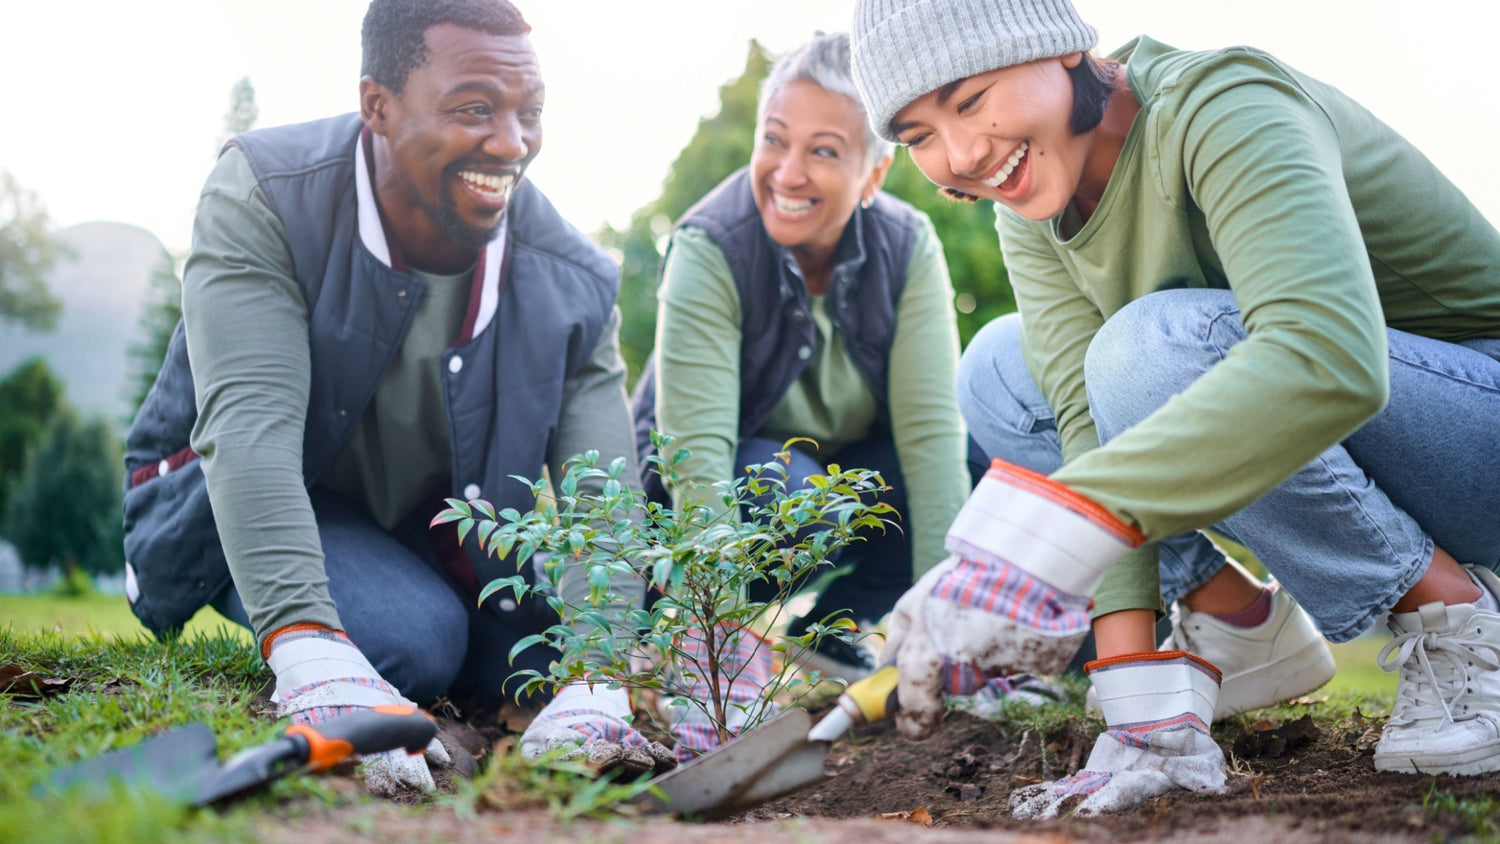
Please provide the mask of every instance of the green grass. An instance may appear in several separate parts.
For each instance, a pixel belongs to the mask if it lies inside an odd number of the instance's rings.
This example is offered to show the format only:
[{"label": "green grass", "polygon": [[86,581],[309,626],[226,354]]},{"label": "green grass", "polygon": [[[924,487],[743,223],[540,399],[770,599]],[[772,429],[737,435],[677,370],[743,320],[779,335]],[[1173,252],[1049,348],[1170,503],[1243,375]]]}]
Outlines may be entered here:
[{"label": "green grass", "polygon": [[[0,665],[15,664],[48,676],[75,680],[69,692],[37,701],[0,695],[0,841],[61,842],[253,841],[263,835],[269,817],[291,818],[370,801],[362,792],[337,787],[326,777],[290,776],[225,807],[202,811],[122,789],[106,800],[38,793],[58,768],[115,749],[130,746],[169,728],[199,721],[217,736],[220,758],[277,736],[283,727],[250,704],[272,678],[259,658],[246,631],[227,625],[211,609],[199,615],[181,638],[164,644],[147,636],[119,596],[0,596]],[[1320,720],[1346,721],[1355,710],[1379,717],[1389,710],[1395,679],[1379,670],[1374,658],[1387,637],[1370,637],[1334,647],[1340,674],[1308,703],[1240,716],[1281,720],[1315,711]],[[572,776],[519,772],[501,763],[473,782],[460,784],[459,793],[438,798],[438,805],[463,815],[472,812],[482,792],[507,794],[500,804],[509,806],[518,788],[560,817],[581,816],[615,804],[618,796],[605,786]],[[1017,714],[1016,728],[1044,731],[1082,715],[1083,680],[1072,677],[1070,703]],[[1484,832],[1492,805],[1437,795],[1434,809],[1469,812],[1476,832]]]},{"label": "green grass", "polygon": [[1384,632],[1373,632],[1349,642],[1331,645],[1337,667],[1335,677],[1323,688],[1322,692],[1331,693],[1343,692],[1367,694],[1393,700],[1396,686],[1396,675],[1385,671],[1378,666],[1377,657],[1382,648],[1391,641],[1391,634]]},{"label": "green grass", "polygon": [[[331,777],[289,775],[233,801],[206,810],[185,806],[143,787],[117,786],[105,793],[83,789],[60,794],[49,786],[58,769],[114,750],[130,747],[172,728],[195,722],[206,724],[216,738],[219,759],[278,737],[286,727],[253,703],[273,679],[246,633],[220,627],[213,616],[213,632],[191,631],[168,643],[146,636],[120,599],[92,595],[74,599],[51,596],[6,597],[0,605],[0,666],[18,666],[45,676],[73,681],[68,691],[39,699],[0,693],[0,842],[143,842],[262,841],[268,822],[375,803],[367,794]],[[459,786],[458,794],[439,797],[437,805],[471,815],[483,790],[498,789],[548,807],[560,820],[612,812],[635,788],[583,777],[580,766],[520,764],[519,757]],[[418,805],[396,811],[432,811]]]},{"label": "green grass", "polygon": [[170,643],[159,643],[139,635],[32,633],[0,628],[0,662],[19,665],[47,676],[74,680],[71,690],[39,700],[9,696],[0,697],[0,800],[0,841],[176,841],[191,826],[194,836],[219,840],[252,840],[253,803],[304,786],[295,781],[277,785],[264,796],[224,815],[195,811],[140,792],[117,789],[106,798],[46,793],[52,772],[65,765],[138,742],[165,729],[196,721],[209,725],[223,749],[236,749],[268,740],[280,731],[272,720],[254,715],[248,703],[270,677],[250,643],[234,637],[191,635]]},{"label": "green grass", "polygon": [[[45,593],[19,595],[0,594],[0,628],[8,627],[22,633],[55,632],[64,635],[81,635],[94,633],[132,637],[136,635],[150,635],[132,613],[124,596],[95,593],[73,596]],[[229,637],[252,643],[253,639],[249,631],[229,622],[212,609],[204,608],[186,625],[185,634],[191,637],[196,634],[216,635],[223,629]]]}]

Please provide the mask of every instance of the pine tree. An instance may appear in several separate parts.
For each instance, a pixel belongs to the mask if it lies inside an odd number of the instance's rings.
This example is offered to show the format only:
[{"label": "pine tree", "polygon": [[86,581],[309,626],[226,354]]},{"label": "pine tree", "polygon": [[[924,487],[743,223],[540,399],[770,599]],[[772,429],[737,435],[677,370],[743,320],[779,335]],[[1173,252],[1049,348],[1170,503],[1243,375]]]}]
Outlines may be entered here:
[{"label": "pine tree", "polygon": [[35,194],[21,186],[9,172],[0,171],[0,322],[14,322],[36,331],[53,329],[62,306],[50,292],[47,285],[48,275],[66,250],[51,237],[49,218],[42,204]]},{"label": "pine tree", "polygon": [[230,95],[230,106],[224,117],[224,127],[219,146],[236,136],[253,128],[259,113],[255,98],[255,90],[248,76],[239,79],[232,87]]},{"label": "pine tree", "polygon": [[[181,319],[181,281],[175,268],[180,258],[164,253],[149,280],[147,299],[140,319],[142,339],[129,348],[132,372],[127,385],[132,408],[140,408],[154,383],[162,364],[173,333]],[[219,149],[230,139],[253,128],[259,113],[253,85],[249,77],[242,77],[231,87],[229,107],[224,116],[224,124]]]},{"label": "pine tree", "polygon": [[18,365],[0,381],[0,461],[0,522],[3,522],[9,491],[18,481],[24,467],[27,454],[42,438],[53,418],[66,404],[63,385],[42,359],[32,358]]},{"label": "pine tree", "polygon": [[64,407],[53,416],[41,441],[29,450],[24,469],[7,502],[4,521],[5,533],[28,568],[60,567],[71,574],[74,570],[89,574],[113,573],[123,569],[123,543],[121,519],[122,465],[120,445],[105,420],[82,422],[70,408]]}]

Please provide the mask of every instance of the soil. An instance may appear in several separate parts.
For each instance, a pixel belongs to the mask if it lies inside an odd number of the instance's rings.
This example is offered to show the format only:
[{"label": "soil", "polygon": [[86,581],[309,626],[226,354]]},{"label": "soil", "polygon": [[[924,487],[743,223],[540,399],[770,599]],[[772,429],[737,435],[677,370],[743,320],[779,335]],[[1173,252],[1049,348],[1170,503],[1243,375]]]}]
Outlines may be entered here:
[{"label": "soil", "polygon": [[[1214,735],[1232,762],[1228,795],[1208,796],[1178,791],[1115,815],[1041,822],[1012,820],[1006,804],[1011,790],[1070,773],[1086,761],[1100,725],[1095,721],[1074,718],[1038,734],[952,711],[939,734],[923,744],[904,741],[889,723],[863,726],[830,747],[826,782],[741,816],[709,824],[655,818],[563,823],[545,809],[487,809],[470,814],[432,806],[422,811],[379,803],[324,810],[294,810],[266,831],[310,841],[400,840],[429,841],[571,841],[682,844],[781,841],[875,844],[945,844],[949,842],[1089,842],[1277,840],[1277,844],[1309,842],[1425,842],[1457,839],[1475,833],[1474,820],[1454,808],[1456,799],[1500,800],[1500,774],[1460,778],[1375,772],[1371,753],[1382,723],[1358,714],[1336,722],[1308,717],[1283,723],[1241,721],[1215,727]],[[484,756],[486,742],[514,745],[505,726],[474,728],[450,725],[444,741]],[[906,813],[917,819],[876,818]],[[452,788],[451,774],[440,783]]]}]

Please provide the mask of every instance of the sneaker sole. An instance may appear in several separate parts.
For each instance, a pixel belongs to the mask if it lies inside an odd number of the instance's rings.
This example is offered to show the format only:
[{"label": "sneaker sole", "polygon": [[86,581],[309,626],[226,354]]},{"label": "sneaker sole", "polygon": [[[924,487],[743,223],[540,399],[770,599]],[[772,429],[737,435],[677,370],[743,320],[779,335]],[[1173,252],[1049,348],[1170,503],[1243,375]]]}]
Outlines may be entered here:
[{"label": "sneaker sole", "polygon": [[[1215,720],[1245,711],[1273,705],[1314,691],[1329,681],[1335,674],[1336,668],[1331,652],[1322,639],[1311,642],[1302,649],[1281,659],[1225,679],[1215,710]],[[1266,684],[1267,674],[1279,675],[1274,683]]]},{"label": "sneaker sole", "polygon": [[1374,756],[1374,766],[1377,771],[1388,771],[1428,775],[1441,774],[1464,776],[1492,773],[1500,769],[1500,740],[1494,740],[1483,745],[1449,753],[1401,754],[1382,754],[1377,751]]}]

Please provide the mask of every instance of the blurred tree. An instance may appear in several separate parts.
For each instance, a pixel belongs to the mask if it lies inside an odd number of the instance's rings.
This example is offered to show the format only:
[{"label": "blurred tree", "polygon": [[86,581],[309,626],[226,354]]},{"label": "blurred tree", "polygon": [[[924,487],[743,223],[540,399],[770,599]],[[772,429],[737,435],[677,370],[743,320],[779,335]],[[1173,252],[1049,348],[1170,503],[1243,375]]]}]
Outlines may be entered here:
[{"label": "blurred tree", "polygon": [[0,171],[0,322],[16,322],[32,330],[49,330],[55,326],[62,305],[50,293],[47,286],[47,276],[66,250],[51,237],[48,215],[37,196],[24,188],[8,172]]},{"label": "blurred tree", "polygon": [[972,204],[953,201],[943,197],[912,161],[904,148],[898,148],[884,190],[907,201],[928,215],[943,246],[953,286],[961,341],[965,346],[975,333],[992,319],[1017,309],[1000,250],[995,225],[995,207],[990,201]]},{"label": "blurred tree", "polygon": [[230,139],[253,128],[259,113],[255,98],[255,91],[250,79],[247,75],[235,82],[230,92],[230,106],[224,117],[224,129],[216,153]]},{"label": "blurred tree", "polygon": [[41,441],[28,451],[24,469],[7,502],[4,521],[5,533],[28,568],[45,568],[56,565],[71,574],[79,570],[87,574],[114,573],[124,567],[121,517],[122,481],[122,453],[120,443],[104,420],[81,421],[71,408],[63,406],[53,416]]},{"label": "blurred tree", "polygon": [[632,386],[653,345],[656,314],[656,292],[660,262],[673,221],[734,170],[748,163],[752,147],[759,88],[773,61],[758,41],[750,40],[744,72],[719,88],[720,108],[715,115],[701,119],[694,134],[669,169],[661,195],[636,211],[623,231],[606,225],[594,238],[621,264],[622,281],[619,302],[622,313],[621,348],[629,369],[628,380]]},{"label": "blurred tree", "polygon": [[[140,321],[140,339],[127,350],[131,360],[131,374],[127,383],[131,407],[139,409],[153,385],[164,359],[172,335],[181,319],[181,281],[176,269],[178,258],[165,253],[159,264],[153,269]],[[248,76],[236,81],[231,89],[229,107],[224,116],[224,125],[215,155],[228,140],[253,128],[259,113],[252,82]]]},{"label": "blurred tree", "polygon": [[141,407],[155,380],[163,362],[173,333],[181,318],[181,282],[175,269],[175,261],[170,254],[163,252],[150,277],[136,341],[131,344],[127,352],[130,359],[130,372],[126,387],[132,409]]},{"label": "blurred tree", "polygon": [[0,381],[0,461],[0,522],[4,519],[9,491],[20,477],[28,450],[39,442],[53,417],[65,404],[64,387],[41,358],[32,358],[17,366]]},{"label": "blurred tree", "polygon": [[[630,371],[631,385],[654,345],[656,290],[661,258],[674,221],[729,174],[748,163],[754,142],[759,87],[774,60],[752,39],[743,73],[720,88],[720,109],[714,116],[701,119],[697,130],[671,166],[660,196],[636,211],[624,229],[605,226],[594,237],[621,264],[622,282],[619,302],[622,313],[621,347]],[[955,289],[961,339],[965,344],[989,319],[1016,309],[999,249],[991,203],[972,206],[943,199],[902,150],[898,150],[884,189],[928,214],[943,245]]]}]

